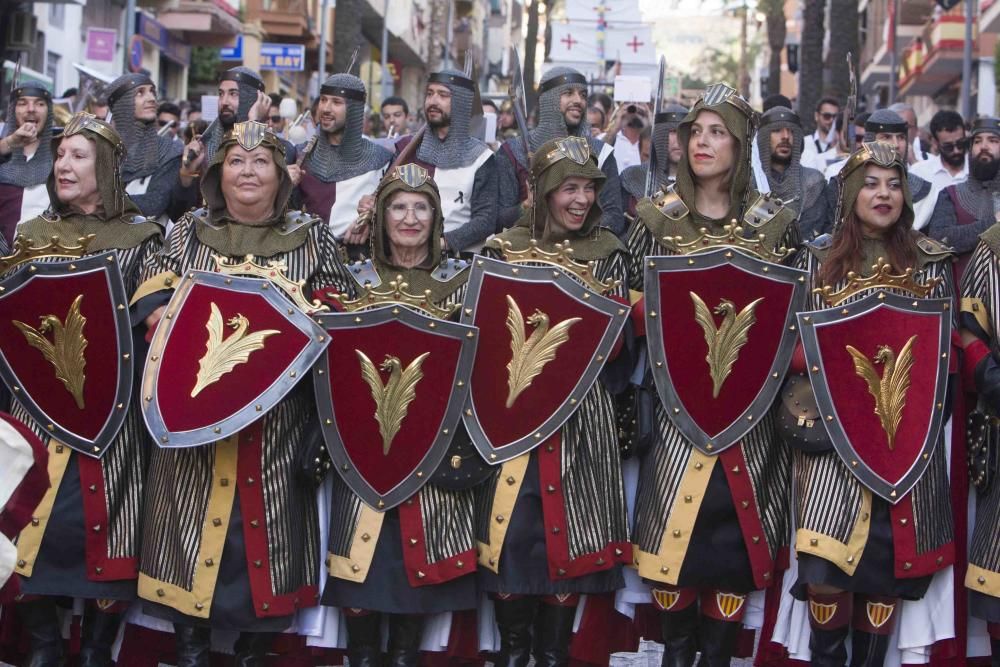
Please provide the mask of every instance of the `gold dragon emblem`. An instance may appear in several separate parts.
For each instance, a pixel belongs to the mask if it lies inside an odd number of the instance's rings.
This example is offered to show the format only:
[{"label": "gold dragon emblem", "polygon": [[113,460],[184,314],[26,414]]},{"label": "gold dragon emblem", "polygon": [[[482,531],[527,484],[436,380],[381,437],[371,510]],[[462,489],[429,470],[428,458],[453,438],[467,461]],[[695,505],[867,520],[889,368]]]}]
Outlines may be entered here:
[{"label": "gold dragon emblem", "polygon": [[[904,345],[897,356],[889,346],[883,345],[878,347],[873,363],[862,353],[850,345],[845,346],[853,359],[856,374],[864,379],[875,402],[874,412],[878,417],[887,436],[889,449],[893,451],[896,432],[901,421],[907,393],[910,386],[910,374],[913,364],[913,356],[912,349],[917,336],[913,335]],[[881,377],[876,370],[874,364],[880,364],[884,366]]]},{"label": "gold dragon emblem", "polygon": [[[713,383],[713,398],[718,398],[724,383],[729,376],[742,348],[746,344],[751,327],[756,323],[755,310],[764,297],[757,299],[746,306],[737,314],[734,302],[724,299],[711,311],[706,304],[694,291],[689,292],[694,306],[696,320],[703,330],[709,353],[705,356]],[[713,315],[723,315],[722,323],[717,326]]]},{"label": "gold dragon emblem", "polygon": [[[87,320],[80,311],[83,294],[74,299],[63,322],[54,314],[43,315],[40,319],[40,324],[37,329],[20,321],[13,321],[14,326],[23,334],[30,345],[40,351],[44,357],[54,368],[56,377],[60,380],[73,397],[78,408],[84,410],[85,359],[84,352],[88,342],[82,333]],[[53,334],[51,342],[47,337],[49,333]]]},{"label": "gold dragon emblem", "polygon": [[550,317],[538,309],[526,320],[534,328],[530,335],[526,337],[525,320],[518,305],[511,296],[507,295],[508,313],[506,324],[511,336],[511,360],[507,365],[509,390],[506,407],[511,408],[519,396],[555,357],[558,350],[569,338],[569,329],[583,318],[569,318],[558,323],[550,328]]},{"label": "gold dragon emblem", "polygon": [[[376,405],[375,417],[383,440],[383,455],[388,455],[393,440],[399,431],[408,411],[409,406],[415,398],[416,386],[423,377],[422,365],[430,353],[426,352],[418,356],[404,369],[399,359],[388,354],[378,368],[362,351],[355,350],[361,365],[362,377],[368,385]],[[383,383],[380,371],[389,371],[389,378]]]},{"label": "gold dragon emblem", "polygon": [[193,398],[206,388],[217,382],[226,374],[234,370],[237,365],[247,363],[251,354],[264,348],[265,340],[272,335],[279,334],[278,330],[265,330],[249,333],[250,322],[244,315],[238,314],[226,321],[225,325],[234,330],[228,337],[224,337],[224,322],[220,309],[213,301],[210,305],[211,313],[206,325],[209,336],[206,345],[206,352],[200,360],[196,383],[189,396]]}]

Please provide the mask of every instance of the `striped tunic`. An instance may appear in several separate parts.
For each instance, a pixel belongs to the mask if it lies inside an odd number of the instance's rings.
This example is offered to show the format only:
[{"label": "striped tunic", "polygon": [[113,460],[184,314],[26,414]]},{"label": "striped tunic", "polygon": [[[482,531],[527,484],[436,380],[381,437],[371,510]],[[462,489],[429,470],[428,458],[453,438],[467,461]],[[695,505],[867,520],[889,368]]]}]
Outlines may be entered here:
[{"label": "striped tunic", "polygon": [[[46,442],[49,453],[49,476],[52,484],[35,512],[36,521],[30,524],[19,534],[17,573],[28,579],[22,587],[26,592],[88,597],[101,596],[120,597],[123,590],[120,585],[100,585],[100,583],[136,579],[138,572],[138,556],[143,487],[150,443],[140,410],[138,389],[134,388],[126,417],[118,434],[100,459],[84,456],[48,437],[41,426],[30,417],[17,401],[12,402],[11,413]],[[81,521],[89,528],[84,555],[87,581],[70,582],[62,578],[53,582],[46,581],[47,577],[59,577],[35,566],[40,550],[59,547],[61,523]],[[139,284],[141,270],[148,258],[161,248],[162,239],[155,234],[133,247],[116,250],[126,294],[132,294]],[[52,512],[60,503],[58,497],[71,492],[69,485],[78,485],[76,494],[82,497],[82,517],[53,517]],[[64,476],[72,461],[79,474],[74,480]],[[36,244],[49,243],[50,237],[41,234],[28,240]]]},{"label": "striped tunic", "polygon": [[[654,408],[655,434],[650,450],[642,461],[635,511],[635,524],[632,537],[634,562],[643,579],[675,585],[701,585],[715,567],[688,557],[693,540],[703,543],[724,532],[740,532],[756,589],[768,586],[788,546],[791,454],[776,434],[773,416],[769,413],[739,442],[713,457],[700,452],[676,428],[657,397]],[[643,200],[638,206],[640,217],[631,225],[627,242],[633,263],[632,289],[642,290],[644,257],[680,254],[677,242],[689,243],[700,237],[702,228],[714,236],[724,233],[722,221],[694,223],[688,213],[677,219],[668,218],[661,209],[671,204],[669,198],[662,202]],[[722,505],[731,504],[738,516],[740,526],[699,523],[697,536],[694,531],[717,463],[721,466],[730,497]],[[767,249],[796,246],[797,238],[793,210],[781,209],[752,232],[763,236]]]},{"label": "striped tunic", "polygon": [[[972,592],[991,598],[991,602],[982,605],[973,595],[974,615],[987,617],[991,622],[1000,622],[1000,618],[995,615],[1000,605],[1000,510],[1000,488],[995,481],[987,494],[977,494],[976,520],[969,552],[969,563],[965,584]],[[1000,245],[991,239],[999,230],[995,227],[986,232],[974,251],[964,274],[961,290],[962,316],[974,318],[984,333],[990,337],[989,352],[996,356],[997,343],[996,336],[1000,328]],[[996,406],[980,405],[989,414],[996,414]],[[992,614],[976,611],[980,606],[993,609]],[[967,357],[972,355],[971,350],[967,350]]]},{"label": "striped tunic", "polygon": [[[810,554],[831,562],[848,575],[853,575],[860,562],[868,537],[873,503],[885,503],[861,484],[834,450],[817,454],[795,451],[793,458],[797,552]],[[888,509],[892,520],[894,577],[901,579],[909,579],[928,575],[954,562],[953,533],[946,454],[943,430],[927,469],[910,493]],[[955,292],[950,255],[925,263],[914,271],[914,280],[923,284],[934,278],[943,279],[928,298],[952,298]],[[823,262],[811,246],[800,252],[795,264],[809,273],[807,307],[812,310],[822,310],[830,307],[820,294],[813,294]],[[866,290],[850,297],[838,306],[858,301],[872,292]],[[846,287],[846,279],[834,286],[835,291]]]},{"label": "striped tunic", "polygon": [[[428,483],[417,493],[395,509],[399,514],[402,542],[406,547],[403,552],[403,566],[408,583],[415,588],[447,582],[475,571],[475,542],[473,530],[473,490],[449,490]],[[371,566],[382,531],[384,514],[368,506],[339,478],[335,479],[330,517],[330,541],[328,549],[328,568],[330,576],[352,582],[365,582],[370,575],[379,576],[378,572],[371,572]],[[446,307],[463,301],[469,271],[464,271],[448,281],[454,290],[435,304]],[[383,285],[395,278],[399,271],[385,270],[379,272]]]},{"label": "striped tunic", "polygon": [[[556,540],[546,541],[548,575],[553,587],[547,593],[575,592],[571,579],[609,570],[630,560],[626,508],[621,469],[616,409],[613,396],[599,378],[575,412],[559,430],[557,438],[505,463],[477,490],[476,529],[480,566],[495,573],[499,572],[508,521],[515,511],[530,460],[536,462],[541,485],[561,502],[542,505],[546,535],[566,531],[566,548]],[[595,261],[594,276],[602,280],[618,280],[621,284],[605,296],[627,303],[630,261],[626,252],[617,251]],[[503,259],[495,249],[488,247],[483,254]],[[515,594],[519,590],[504,590]]]},{"label": "striped tunic", "polygon": [[[314,488],[298,481],[298,463],[308,427],[314,424],[315,404],[311,381],[306,377],[267,415],[231,438],[200,447],[173,449],[153,448],[147,488],[139,584],[139,596],[197,618],[209,619],[229,520],[238,490],[253,606],[257,618],[288,616],[298,608],[316,605],[319,537]],[[320,289],[342,292],[351,282],[340,262],[336,243],[327,226],[314,219],[301,245],[270,256],[255,256],[256,262],[283,260],[288,279],[306,282],[306,295]],[[195,229],[202,223],[193,213],[178,220],[163,249],[145,267],[140,295],[155,295],[187,270],[214,270],[213,256],[222,254],[199,240]],[[233,262],[244,257],[224,257]]]}]

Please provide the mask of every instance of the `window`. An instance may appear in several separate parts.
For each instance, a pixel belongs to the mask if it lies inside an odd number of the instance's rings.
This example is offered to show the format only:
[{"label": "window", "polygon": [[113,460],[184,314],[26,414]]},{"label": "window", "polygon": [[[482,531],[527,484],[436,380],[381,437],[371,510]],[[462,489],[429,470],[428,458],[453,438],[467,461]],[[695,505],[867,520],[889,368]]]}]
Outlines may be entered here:
[{"label": "window", "polygon": [[65,5],[61,3],[51,3],[49,6],[49,22],[53,27],[64,28],[65,26]]},{"label": "window", "polygon": [[59,80],[59,73],[60,57],[58,54],[48,51],[46,54],[46,62],[45,71],[47,76],[51,78],[53,90],[60,91]]}]

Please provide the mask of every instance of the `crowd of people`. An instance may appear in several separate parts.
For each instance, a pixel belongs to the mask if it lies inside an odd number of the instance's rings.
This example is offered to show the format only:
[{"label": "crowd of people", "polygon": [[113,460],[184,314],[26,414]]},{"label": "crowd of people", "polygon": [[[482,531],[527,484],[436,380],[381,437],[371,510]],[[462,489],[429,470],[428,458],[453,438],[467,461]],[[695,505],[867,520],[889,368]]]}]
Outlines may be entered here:
[{"label": "crowd of people", "polygon": [[[402,98],[387,98],[373,119],[362,79],[344,72],[323,81],[304,136],[295,133],[256,71],[236,66],[219,76],[217,117],[206,124],[195,105],[159,101],[155,83],[143,73],[121,75],[89,107],[57,125],[50,91],[30,83],[13,89],[0,144],[0,452],[0,659],[19,665],[209,665],[214,650],[238,665],[382,664],[603,664],[644,637],[662,642],[664,667],[720,666],[755,652],[758,664],[885,665],[990,655],[1000,664],[1000,340],[1000,119],[937,112],[924,139],[906,103],[859,114],[828,97],[815,107],[811,136],[789,99],[772,95],[759,111],[725,83],[709,86],[692,105],[615,103],[572,68],[551,68],[540,79],[531,127],[518,128],[511,102],[478,104],[477,82],[451,68],[429,74],[419,115]],[[31,299],[33,281],[98,272],[116,281],[105,321],[91,294],[52,286]],[[428,402],[419,384],[441,382],[443,348],[426,349],[410,308],[467,356]],[[293,337],[323,345],[303,368],[282,360]],[[115,380],[132,391],[111,398],[108,418],[96,406]],[[497,116],[497,137],[476,136],[483,111]],[[273,313],[251,304],[261,290],[277,294]],[[370,313],[399,325],[372,336]],[[125,363],[98,343],[115,340],[116,321]],[[345,355],[337,331],[361,330]],[[241,311],[219,295],[243,289]],[[405,479],[406,494],[376,480]]]}]

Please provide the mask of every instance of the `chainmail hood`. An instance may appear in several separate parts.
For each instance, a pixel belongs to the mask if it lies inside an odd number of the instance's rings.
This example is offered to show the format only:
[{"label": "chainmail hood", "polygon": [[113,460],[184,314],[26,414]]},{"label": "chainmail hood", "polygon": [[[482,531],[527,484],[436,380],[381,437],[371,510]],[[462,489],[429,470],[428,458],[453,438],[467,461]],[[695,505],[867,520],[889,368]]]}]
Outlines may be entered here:
[{"label": "chainmail hood", "polygon": [[[785,202],[796,200],[794,207],[801,210],[803,197],[801,175],[802,177],[801,156],[803,133],[799,117],[787,107],[775,106],[761,116],[761,124],[756,139],[762,164],[772,193]],[[772,169],[771,132],[788,128],[792,133],[792,148],[791,159],[783,173],[779,175]]]},{"label": "chainmail hood", "polygon": [[[653,193],[661,189],[673,180],[669,175],[669,136],[671,132],[675,132],[690,110],[678,104],[667,104],[657,116],[652,135],[652,145],[651,150],[655,153],[659,170],[654,174]],[[626,191],[637,199],[642,199],[645,195],[645,184],[649,163],[644,161],[641,165],[635,165],[622,171],[620,177],[622,184]]]},{"label": "chainmail hood", "polygon": [[152,175],[163,163],[176,157],[183,151],[180,144],[165,137],[158,136],[156,121],[142,122],[136,118],[134,105],[137,89],[144,85],[154,85],[152,80],[146,75],[129,73],[122,76],[111,83],[105,93],[112,115],[112,124],[126,145],[128,152],[123,174],[126,183]]},{"label": "chainmail hood", "polygon": [[[1000,171],[992,179],[985,181],[976,179],[970,168],[968,179],[964,182],[957,185],[955,189],[960,206],[970,213],[974,214],[977,220],[992,220],[995,216],[993,193],[1000,192]],[[974,137],[978,134],[989,133],[1000,135],[1000,121],[991,117],[980,117],[975,120],[969,137]],[[970,149],[969,161],[974,160]]]},{"label": "chainmail hood", "polygon": [[439,168],[450,169],[465,167],[473,163],[487,148],[485,143],[470,136],[470,125],[475,87],[475,83],[462,72],[450,68],[430,75],[427,83],[437,83],[447,86],[452,93],[450,124],[446,138],[442,141],[429,125],[424,133],[416,154],[418,159]]},{"label": "chainmail hood", "polygon": [[[220,77],[220,81],[233,81],[238,84],[239,92],[239,102],[236,122],[243,122],[249,120],[257,120],[248,118],[250,110],[257,100],[258,92],[264,92],[265,86],[259,74],[250,68],[239,66],[228,70]],[[216,118],[208,127],[202,138],[207,151],[206,162],[211,162],[227,131],[231,129],[223,127],[220,119]]]},{"label": "chainmail hood", "polygon": [[540,80],[538,100],[538,125],[528,133],[529,144],[533,152],[548,141],[567,136],[575,136],[590,137],[589,125],[586,119],[586,107],[584,111],[580,124],[573,128],[567,126],[564,115],[560,109],[560,98],[565,91],[580,87],[586,92],[587,80],[581,73],[574,69],[566,67],[553,67],[546,72]]},{"label": "chainmail hood", "polygon": [[320,180],[327,183],[345,180],[381,168],[392,159],[392,153],[387,149],[364,138],[363,133],[366,93],[366,89],[362,80],[352,74],[342,73],[328,77],[321,87],[321,94],[345,98],[347,109],[346,121],[340,145],[329,144],[329,134],[320,129],[305,161],[307,171]]},{"label": "chainmail hood", "polygon": [[47,90],[33,85],[24,85],[13,90],[9,102],[2,136],[6,137],[14,133],[17,128],[15,109],[17,100],[23,97],[41,97],[46,103],[47,111],[45,124],[38,134],[39,142],[34,155],[29,162],[21,147],[13,149],[10,158],[0,166],[0,184],[8,184],[24,188],[39,185],[46,182],[52,170],[52,153],[53,113],[51,95]]}]

